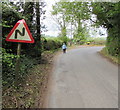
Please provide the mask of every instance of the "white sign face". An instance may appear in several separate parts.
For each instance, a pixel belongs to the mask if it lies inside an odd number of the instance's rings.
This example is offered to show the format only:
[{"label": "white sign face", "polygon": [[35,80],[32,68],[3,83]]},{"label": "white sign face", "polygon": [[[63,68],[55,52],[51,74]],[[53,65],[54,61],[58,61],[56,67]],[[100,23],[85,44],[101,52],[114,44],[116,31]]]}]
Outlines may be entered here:
[{"label": "white sign face", "polygon": [[25,21],[23,20],[19,20],[13,28],[9,34],[6,39],[7,41],[16,42],[32,43],[34,43],[34,40],[31,34]]},{"label": "white sign face", "polygon": [[24,40],[31,41],[30,36],[29,38],[28,32],[27,32],[25,27],[23,23],[20,23],[16,29],[15,29],[13,33],[10,37],[9,39],[11,39]]}]

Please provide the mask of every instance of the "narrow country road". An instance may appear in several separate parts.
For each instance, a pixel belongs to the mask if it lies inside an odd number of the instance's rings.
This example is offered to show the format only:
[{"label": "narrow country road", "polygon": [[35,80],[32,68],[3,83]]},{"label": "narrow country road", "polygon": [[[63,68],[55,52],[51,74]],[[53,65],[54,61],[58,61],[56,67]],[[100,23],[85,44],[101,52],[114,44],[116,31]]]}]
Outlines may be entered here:
[{"label": "narrow country road", "polygon": [[55,65],[51,78],[49,89],[47,96],[46,103],[46,108],[118,108],[118,67],[109,61],[108,60],[97,53],[99,51],[103,48],[101,47],[81,47],[83,48],[79,48],[70,50],[65,54],[60,54],[57,59],[55,63]]}]

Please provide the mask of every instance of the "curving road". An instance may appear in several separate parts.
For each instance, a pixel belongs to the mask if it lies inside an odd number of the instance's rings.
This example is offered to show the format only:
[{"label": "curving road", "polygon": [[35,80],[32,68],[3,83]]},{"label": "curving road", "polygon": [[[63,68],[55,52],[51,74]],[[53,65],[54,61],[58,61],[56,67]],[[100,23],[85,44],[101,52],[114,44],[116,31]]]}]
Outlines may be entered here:
[{"label": "curving road", "polygon": [[118,67],[110,62],[106,59],[99,55],[100,54],[96,53],[102,49],[102,47],[83,47],[79,48],[70,50],[65,54],[60,54],[57,59],[55,63],[55,65],[51,78],[50,85],[46,101],[46,108],[118,108]]}]

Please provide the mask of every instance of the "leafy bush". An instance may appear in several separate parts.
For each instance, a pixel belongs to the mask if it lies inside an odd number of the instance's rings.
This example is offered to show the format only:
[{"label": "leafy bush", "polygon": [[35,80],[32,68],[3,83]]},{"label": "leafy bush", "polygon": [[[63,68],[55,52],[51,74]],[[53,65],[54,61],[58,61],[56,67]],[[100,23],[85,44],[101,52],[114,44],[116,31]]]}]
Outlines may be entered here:
[{"label": "leafy bush", "polygon": [[55,50],[61,48],[62,44],[62,41],[60,39],[56,38],[46,38],[46,42],[44,44],[44,50]]},{"label": "leafy bush", "polygon": [[20,69],[19,74],[20,72],[19,77],[21,78],[25,78],[26,76],[27,74],[28,76],[28,71],[30,68],[34,68],[32,67],[38,63],[38,60],[34,58],[33,60],[33,58],[29,56],[30,57],[23,55],[22,54],[20,61]]},{"label": "leafy bush", "polygon": [[67,43],[69,39],[67,36],[60,36],[59,35],[58,40],[67,44]]},{"label": "leafy bush", "polygon": [[107,39],[107,41],[106,46],[109,54],[113,56],[119,56],[120,54],[119,49],[120,51],[120,43],[119,45],[120,41],[120,38],[118,37],[110,37],[110,35]]},{"label": "leafy bush", "polygon": [[6,50],[2,48],[2,69],[3,73],[2,78],[3,82],[3,86],[6,85],[12,84],[14,80],[15,76],[14,69],[15,71],[15,59],[18,57],[16,55],[9,53],[8,54]]},{"label": "leafy bush", "polygon": [[117,64],[120,64],[119,60],[120,56],[111,56],[108,51],[107,47],[105,47],[99,52],[113,62]]},{"label": "leafy bush", "polygon": [[[19,78],[22,82],[25,78],[27,74],[28,76],[28,70],[34,66],[34,65],[38,63],[38,60],[36,59],[34,59],[30,57],[23,55],[20,57],[20,62],[20,69],[18,73],[15,73],[16,58],[17,58],[20,56],[15,55],[11,53],[8,53],[3,47],[2,49],[2,73],[3,73],[2,77],[3,83],[3,87],[4,85],[7,86],[5,85],[9,86],[13,84],[15,80],[15,74],[18,74]],[[11,50],[8,51],[11,52]]]}]

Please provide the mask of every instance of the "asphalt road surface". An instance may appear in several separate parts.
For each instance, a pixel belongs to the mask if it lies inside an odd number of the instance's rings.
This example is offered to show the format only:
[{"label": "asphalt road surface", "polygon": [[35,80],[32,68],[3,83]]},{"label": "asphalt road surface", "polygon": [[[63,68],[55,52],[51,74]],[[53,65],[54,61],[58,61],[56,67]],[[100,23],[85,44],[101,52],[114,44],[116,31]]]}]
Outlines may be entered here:
[{"label": "asphalt road surface", "polygon": [[83,48],[79,48],[70,50],[65,54],[60,54],[55,62],[55,66],[52,74],[50,79],[51,79],[48,93],[46,101],[46,108],[118,108],[118,66],[112,63],[105,58],[103,58],[98,52],[104,47],[81,47]]}]

